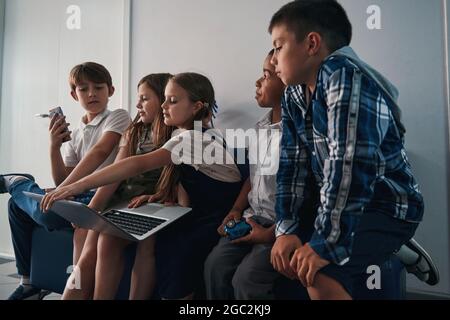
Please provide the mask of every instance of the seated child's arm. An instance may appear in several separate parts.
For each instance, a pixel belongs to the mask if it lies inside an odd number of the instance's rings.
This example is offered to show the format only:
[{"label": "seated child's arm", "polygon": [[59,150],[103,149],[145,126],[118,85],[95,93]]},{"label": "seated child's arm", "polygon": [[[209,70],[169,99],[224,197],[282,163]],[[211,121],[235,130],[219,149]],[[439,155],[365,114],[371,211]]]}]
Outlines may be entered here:
[{"label": "seated child's arm", "polygon": [[145,172],[159,168],[172,163],[171,153],[164,149],[159,149],[148,153],[135,156],[124,159],[115,164],[109,166],[89,176],[84,178],[80,181],[80,185],[87,189],[92,188],[119,181],[141,174]]},{"label": "seated child's arm", "polygon": [[224,219],[222,223],[217,230],[220,235],[225,236],[224,228],[226,224],[229,220],[239,220],[242,218],[242,214],[245,209],[249,207],[248,197],[249,191],[250,193],[251,187],[250,178],[247,178],[243,185],[239,194],[231,210]]},{"label": "seated child's arm", "polygon": [[[142,195],[134,197],[130,202],[128,206],[130,208],[136,208],[148,202],[150,203],[153,202],[157,202],[160,200],[158,195],[156,194],[152,194],[154,195]],[[190,200],[188,195],[184,188],[182,186],[180,182],[177,186],[177,196],[176,203],[180,206],[185,207],[189,207],[190,205]],[[175,205],[175,203],[170,202],[166,202],[163,204],[168,205]]]},{"label": "seated child's arm", "polygon": [[145,172],[159,168],[172,163],[171,153],[163,148],[143,155],[139,155],[127,158],[102,169],[83,178],[78,181],[66,186],[60,187],[53,191],[45,195],[41,202],[41,209],[45,212],[47,212],[54,202],[61,199],[65,199],[70,196],[79,194],[86,190],[121,181],[127,178],[132,177]]},{"label": "seated child's arm", "polygon": [[115,132],[107,131],[102,136],[99,140],[89,151],[66,179],[60,185],[60,187],[73,183],[95,171],[108,157],[120,141],[121,135]]},{"label": "seated child's arm", "polygon": [[56,186],[60,185],[70,174],[74,169],[74,167],[66,167],[62,158],[61,153],[59,149],[57,150],[51,149],[50,152],[51,169],[52,175],[53,180]]},{"label": "seated child's arm", "polygon": [[109,161],[105,164],[109,164],[111,160],[111,154],[115,149],[123,133],[130,123],[130,118],[128,112],[122,109],[118,109],[113,111],[103,120],[101,136],[97,134],[94,136],[92,141],[86,141],[89,147],[89,148],[85,154],[80,153],[80,139],[74,142],[70,141],[65,145],[66,149],[64,155],[64,163],[68,166],[75,167],[66,178],[58,187],[64,186],[74,182],[82,178],[96,170],[106,161]]},{"label": "seated child's arm", "polygon": [[[117,182],[107,185],[98,188],[94,196],[89,204],[89,207],[94,209],[98,211],[104,210],[112,196],[117,189],[121,182]],[[114,162],[115,163],[130,156],[128,148],[126,144],[120,147],[117,155]]]},{"label": "seated child's arm", "polygon": [[[298,214],[303,202],[305,194],[305,180],[308,173],[308,168],[307,147],[298,136],[295,124],[291,115],[291,109],[294,111],[299,108],[288,98],[282,99],[282,137],[280,145],[280,155],[279,168],[277,174],[277,188],[275,206],[277,220],[275,232],[277,237],[285,235],[297,235],[299,218]],[[297,246],[299,240],[291,238],[292,242],[296,241]]]},{"label": "seated child's arm", "polygon": [[305,185],[308,172],[308,163],[307,150],[306,146],[297,134],[296,127],[290,112],[294,112],[299,108],[286,95],[282,101],[282,137],[280,147],[280,156],[279,167],[277,175],[277,187],[275,207],[277,222],[275,228],[276,239],[271,252],[271,262],[275,269],[287,277],[292,279],[296,279],[296,274],[290,266],[290,257],[296,249],[303,245],[297,234],[299,226],[299,215],[305,195]]},{"label": "seated child's arm", "polygon": [[350,253],[355,229],[364,206],[370,201],[373,195],[373,187],[378,171],[378,151],[389,127],[390,120],[388,107],[380,100],[380,92],[367,81],[362,81],[361,73],[349,67],[343,67],[328,75],[324,70],[321,78],[327,109],[326,119],[330,128],[327,132],[326,145],[317,145],[329,154],[323,170],[323,186],[320,192],[320,206],[318,210],[321,217],[309,244],[312,249],[323,259],[339,264],[346,260]]},{"label": "seated child's arm", "polygon": [[65,131],[69,124],[65,122],[65,118],[57,115],[51,119],[49,127],[50,139],[50,158],[52,177],[56,187],[67,178],[67,177],[72,171],[75,167],[66,166],[63,160],[61,153],[61,148],[63,141],[66,137],[70,136],[70,131]]},{"label": "seated child's arm", "polygon": [[188,195],[181,183],[179,183],[177,189],[177,201],[180,206],[185,207],[189,207],[190,205],[190,200]]}]

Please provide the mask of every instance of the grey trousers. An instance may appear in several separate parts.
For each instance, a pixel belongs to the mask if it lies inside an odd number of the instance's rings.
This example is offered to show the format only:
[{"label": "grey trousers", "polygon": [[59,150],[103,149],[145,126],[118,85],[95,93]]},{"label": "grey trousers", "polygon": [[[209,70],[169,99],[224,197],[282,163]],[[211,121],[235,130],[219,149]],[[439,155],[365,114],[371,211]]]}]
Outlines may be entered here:
[{"label": "grey trousers", "polygon": [[207,299],[222,300],[236,299],[241,300],[274,299],[273,292],[273,285],[276,279],[281,276],[278,272],[274,270],[270,262],[270,255],[273,244],[233,244],[226,238],[222,238],[209,255],[205,263],[204,274]]}]

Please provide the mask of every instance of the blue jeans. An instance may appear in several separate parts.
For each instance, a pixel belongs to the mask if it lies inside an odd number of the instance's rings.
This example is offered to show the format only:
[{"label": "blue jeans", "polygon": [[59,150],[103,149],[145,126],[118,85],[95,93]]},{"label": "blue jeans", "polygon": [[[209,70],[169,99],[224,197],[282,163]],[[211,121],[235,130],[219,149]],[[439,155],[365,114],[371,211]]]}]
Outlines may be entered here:
[{"label": "blue jeans", "polygon": [[[26,191],[45,195],[45,191],[39,187],[36,183],[27,179],[16,181],[9,189],[10,197],[8,208],[9,220],[13,245],[16,259],[16,265],[18,270],[18,274],[24,276],[29,276],[30,272],[32,240],[32,235],[33,229],[37,226],[45,227],[48,231],[66,228],[72,228],[71,223],[64,219],[53,212],[42,213],[38,202],[23,194],[23,191]],[[86,204],[93,198],[94,192],[89,192],[76,197],[74,201],[82,202]]]}]

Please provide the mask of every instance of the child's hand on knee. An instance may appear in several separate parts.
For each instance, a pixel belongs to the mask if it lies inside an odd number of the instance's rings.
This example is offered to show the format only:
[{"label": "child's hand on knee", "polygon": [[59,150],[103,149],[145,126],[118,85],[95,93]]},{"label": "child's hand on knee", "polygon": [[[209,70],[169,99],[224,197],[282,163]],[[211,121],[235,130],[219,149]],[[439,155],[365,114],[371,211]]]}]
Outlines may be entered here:
[{"label": "child's hand on knee", "polygon": [[307,242],[305,245],[295,250],[290,262],[291,267],[296,273],[298,278],[304,287],[309,287],[313,286],[315,277],[317,272],[322,268],[329,264],[330,262],[320,257],[309,245]]},{"label": "child's hand on knee", "polygon": [[302,243],[297,235],[288,234],[277,237],[271,251],[271,263],[276,270],[287,277],[291,279],[296,279],[297,277],[296,270],[293,269],[290,264],[291,256],[298,248],[302,247]]}]

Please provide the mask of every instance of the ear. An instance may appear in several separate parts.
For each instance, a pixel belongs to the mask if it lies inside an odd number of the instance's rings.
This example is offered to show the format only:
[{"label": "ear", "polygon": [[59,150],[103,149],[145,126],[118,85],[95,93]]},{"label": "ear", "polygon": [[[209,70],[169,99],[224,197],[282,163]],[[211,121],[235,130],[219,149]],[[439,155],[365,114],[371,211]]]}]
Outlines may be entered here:
[{"label": "ear", "polygon": [[323,40],[321,35],[319,33],[315,32],[311,32],[306,36],[307,42],[306,40],[307,48],[308,52],[310,56],[316,55],[320,50],[323,44]]},{"label": "ear", "polygon": [[193,107],[193,114],[196,115],[203,107],[203,103],[199,101],[195,103]]},{"label": "ear", "polygon": [[113,86],[111,86],[107,89],[109,89],[109,97],[110,97],[114,94],[115,90],[115,87]]},{"label": "ear", "polygon": [[70,93],[74,100],[78,101],[78,98],[76,92],[73,90],[72,89]]}]

